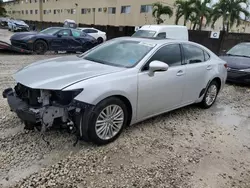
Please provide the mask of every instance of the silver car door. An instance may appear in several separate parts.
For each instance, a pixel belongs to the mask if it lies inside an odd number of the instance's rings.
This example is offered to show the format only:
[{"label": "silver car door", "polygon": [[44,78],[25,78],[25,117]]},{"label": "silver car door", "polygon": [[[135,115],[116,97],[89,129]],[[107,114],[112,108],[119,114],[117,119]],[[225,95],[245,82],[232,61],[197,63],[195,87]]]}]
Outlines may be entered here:
[{"label": "silver car door", "polygon": [[183,104],[193,103],[194,102],[199,98],[202,91],[206,86],[209,81],[209,75],[212,68],[212,67],[211,63],[210,65],[208,59],[208,54],[205,55],[206,52],[202,49],[197,46],[196,46],[189,44],[182,44],[186,65],[186,83],[184,91],[183,100]]},{"label": "silver car door", "polygon": [[[150,59],[142,69],[138,76],[138,96],[137,119],[143,119],[177,107],[181,104],[183,94],[183,90],[185,79],[185,65],[182,64],[182,60],[180,46],[179,44],[170,44],[160,48]],[[166,71],[155,72],[154,76],[149,76],[148,74],[149,64],[154,60],[165,62],[169,65],[169,69]]]}]

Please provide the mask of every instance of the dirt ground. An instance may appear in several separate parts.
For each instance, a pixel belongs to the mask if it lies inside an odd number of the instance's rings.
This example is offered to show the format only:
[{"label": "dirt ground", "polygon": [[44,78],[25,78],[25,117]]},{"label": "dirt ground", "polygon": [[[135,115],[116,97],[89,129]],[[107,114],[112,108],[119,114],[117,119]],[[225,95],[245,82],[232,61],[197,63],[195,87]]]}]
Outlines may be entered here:
[{"label": "dirt ground", "polygon": [[[75,136],[63,131],[49,131],[44,138],[50,142],[49,146],[44,142],[38,131],[23,131],[24,126],[16,116],[9,110],[6,100],[0,97],[0,187],[24,188],[33,187],[46,187],[67,188],[71,187],[84,188],[128,187],[163,188],[226,188],[232,187],[243,188],[250,188],[250,99],[249,94],[250,88],[243,86],[227,85],[220,94],[214,106],[208,110],[204,110],[194,105],[183,108],[157,117],[127,128],[117,141],[105,146],[98,147],[88,143],[80,142],[74,147]],[[33,55],[18,55],[5,53],[0,55],[0,91],[15,84],[11,76],[17,70],[37,60],[55,57],[56,55],[37,56]]]}]

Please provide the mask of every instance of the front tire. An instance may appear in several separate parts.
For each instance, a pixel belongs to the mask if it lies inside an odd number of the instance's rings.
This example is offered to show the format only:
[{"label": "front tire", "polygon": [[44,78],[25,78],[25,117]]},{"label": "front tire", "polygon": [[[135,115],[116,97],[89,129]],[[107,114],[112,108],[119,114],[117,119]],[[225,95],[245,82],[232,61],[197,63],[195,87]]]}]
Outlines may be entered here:
[{"label": "front tire", "polygon": [[48,46],[46,42],[42,40],[39,40],[35,42],[34,45],[34,52],[37,54],[43,54],[48,50]]},{"label": "front tire", "polygon": [[90,140],[94,143],[98,145],[102,145],[107,144],[113,141],[118,138],[121,133],[123,129],[127,124],[128,120],[128,111],[126,105],[119,99],[115,97],[111,97],[101,101],[99,104],[98,103],[94,109],[93,115],[91,117],[89,121],[89,134]]},{"label": "front tire", "polygon": [[203,99],[201,103],[200,103],[202,107],[202,108],[207,109],[211,107],[215,102],[216,101],[219,90],[219,86],[217,82],[216,81],[212,81],[209,85],[207,89]]}]

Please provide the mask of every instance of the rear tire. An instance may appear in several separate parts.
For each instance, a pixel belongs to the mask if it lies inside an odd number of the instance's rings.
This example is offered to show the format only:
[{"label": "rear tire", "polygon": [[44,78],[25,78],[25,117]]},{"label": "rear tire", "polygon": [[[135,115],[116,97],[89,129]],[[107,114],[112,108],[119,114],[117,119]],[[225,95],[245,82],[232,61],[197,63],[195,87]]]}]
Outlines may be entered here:
[{"label": "rear tire", "polygon": [[103,43],[104,39],[103,41],[103,38],[99,37],[97,40],[99,45],[100,44]]},{"label": "rear tire", "polygon": [[48,46],[46,42],[42,40],[37,40],[34,44],[34,49],[33,49],[36,54],[43,54],[48,50]]},{"label": "rear tire", "polygon": [[201,103],[200,104],[202,108],[207,109],[211,107],[215,102],[216,101],[219,90],[219,85],[216,81],[212,81],[209,85],[207,89],[203,99]]},{"label": "rear tire", "polygon": [[98,104],[95,107],[91,117],[89,120],[89,130],[88,132],[90,140],[94,143],[98,145],[102,145],[107,144],[117,139],[128,122],[128,111],[126,105],[119,99],[115,97],[111,97],[102,101]]}]

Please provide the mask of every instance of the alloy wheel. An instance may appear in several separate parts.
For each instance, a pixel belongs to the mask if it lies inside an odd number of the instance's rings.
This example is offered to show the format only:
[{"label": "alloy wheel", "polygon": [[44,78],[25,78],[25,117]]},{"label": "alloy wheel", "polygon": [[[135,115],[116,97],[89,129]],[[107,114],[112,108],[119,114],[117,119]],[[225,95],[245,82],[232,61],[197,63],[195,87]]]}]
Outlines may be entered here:
[{"label": "alloy wheel", "polygon": [[103,140],[107,140],[111,139],[117,135],[120,131],[123,125],[124,121],[124,113],[123,109],[119,106],[117,105],[109,105],[102,110],[98,116],[98,117],[95,124],[95,130],[98,137]]},{"label": "alloy wheel", "polygon": [[207,92],[206,95],[205,101],[208,106],[212,105],[216,98],[217,94],[217,86],[213,84],[214,85],[210,85],[210,87],[209,87]]}]

